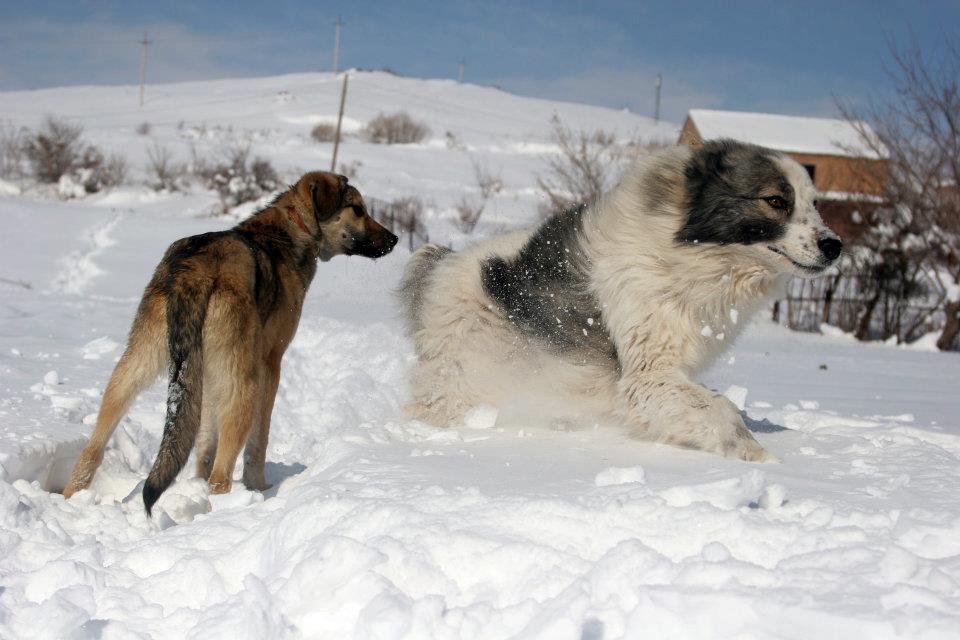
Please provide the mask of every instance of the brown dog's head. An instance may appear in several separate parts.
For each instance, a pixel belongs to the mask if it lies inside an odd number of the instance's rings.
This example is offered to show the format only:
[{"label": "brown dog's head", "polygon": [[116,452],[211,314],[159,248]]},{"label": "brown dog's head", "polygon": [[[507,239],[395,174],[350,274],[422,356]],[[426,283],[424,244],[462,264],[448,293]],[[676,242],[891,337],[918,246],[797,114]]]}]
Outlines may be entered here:
[{"label": "brown dog's head", "polygon": [[301,201],[310,205],[318,232],[319,247],[318,254],[320,259],[326,261],[337,255],[358,255],[371,258],[378,258],[390,253],[399,239],[370,216],[358,190],[350,184],[345,176],[327,172],[312,172],[303,176],[297,184],[296,189]]}]

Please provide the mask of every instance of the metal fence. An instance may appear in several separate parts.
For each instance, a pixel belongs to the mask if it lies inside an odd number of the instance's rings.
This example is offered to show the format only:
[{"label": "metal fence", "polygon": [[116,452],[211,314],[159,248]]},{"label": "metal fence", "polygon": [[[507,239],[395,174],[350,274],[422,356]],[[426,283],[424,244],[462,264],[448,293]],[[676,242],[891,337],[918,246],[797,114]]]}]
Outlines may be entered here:
[{"label": "metal fence", "polygon": [[403,198],[392,201],[388,201],[367,197],[365,201],[370,215],[381,224],[392,232],[400,236],[402,241],[405,236],[410,252],[429,242],[429,234],[423,221],[424,209],[423,202],[416,198]]},{"label": "metal fence", "polygon": [[901,280],[878,278],[877,274],[843,273],[812,280],[796,278],[789,283],[786,297],[776,303],[773,310],[774,320],[799,331],[818,331],[821,324],[830,324],[865,339],[887,339],[895,336],[901,342],[909,342],[942,326],[943,317],[939,302],[924,288],[909,289]]}]

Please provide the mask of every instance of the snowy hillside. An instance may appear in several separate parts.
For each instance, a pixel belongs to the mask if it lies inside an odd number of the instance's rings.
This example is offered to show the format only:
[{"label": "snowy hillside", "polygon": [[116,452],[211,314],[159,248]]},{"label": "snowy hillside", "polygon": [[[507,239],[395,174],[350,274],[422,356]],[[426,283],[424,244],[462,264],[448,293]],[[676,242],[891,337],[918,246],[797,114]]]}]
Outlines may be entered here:
[{"label": "snowy hillside", "polygon": [[[201,192],[159,195],[134,185],[68,203],[12,194],[0,198],[0,638],[524,638],[606,640],[618,638],[957,638],[960,625],[960,357],[950,354],[865,345],[841,338],[790,333],[759,320],[702,381],[741,404],[759,441],[784,463],[748,464],[626,439],[614,426],[573,432],[484,420],[438,429],[403,417],[412,349],[404,339],[392,293],[409,253],[401,248],[378,262],[342,257],[320,267],[296,338],[285,359],[267,458],[268,491],[210,497],[188,468],[146,519],[137,487],[154,460],[166,402],[161,383],[144,393],[117,430],[91,490],[66,501],[57,493],[92,426],[103,387],[120,352],[143,286],[167,244],[178,237],[230,226],[230,220],[200,216],[214,196]],[[534,176],[549,151],[549,119],[554,112],[575,128],[616,130],[620,136],[672,137],[676,129],[629,113],[515,97],[493,89],[372,74],[352,76],[347,112],[355,130],[380,111],[405,110],[429,123],[434,135],[424,144],[384,147],[349,139],[342,159],[361,163],[356,184],[382,198],[416,194],[435,203],[438,217],[472,180],[471,154],[501,172],[506,185],[483,232],[535,218]],[[329,147],[309,140],[309,126],[336,113],[337,85],[330,76],[318,74],[150,87],[142,113],[133,87],[86,87],[0,94],[0,117],[31,126],[49,111],[83,122],[88,139],[141,165],[151,137],[186,155],[191,143],[217,145],[219,136],[249,136],[258,152],[289,174],[329,163]],[[449,129],[467,150],[449,148],[443,138]],[[134,131],[143,120],[151,123],[151,136]],[[446,237],[466,243],[448,227]]]},{"label": "snowy hillside", "polygon": [[[465,193],[475,190],[474,163],[503,179],[504,189],[484,214],[483,225],[516,224],[518,216],[527,219],[536,211],[535,173],[543,171],[543,157],[557,149],[551,141],[551,118],[556,115],[568,128],[590,130],[603,129],[625,139],[673,143],[679,126],[623,111],[515,96],[497,89],[442,80],[404,78],[381,72],[353,72],[350,76],[343,129],[346,137],[338,153],[337,167],[347,166],[356,169],[355,182],[369,195],[384,199],[412,196],[425,200],[434,214],[440,215]],[[263,78],[225,80],[148,86],[144,108],[138,107],[138,86],[81,87],[0,93],[0,124],[36,128],[48,113],[84,126],[85,138],[108,152],[121,152],[131,164],[133,181],[142,180],[149,149],[157,143],[185,162],[193,152],[214,157],[231,145],[249,143],[253,154],[268,158],[290,182],[307,170],[329,169],[333,144],[312,141],[309,130],[318,123],[336,123],[342,81],[331,74],[315,73]],[[376,145],[364,141],[359,134],[363,126],[378,114],[404,111],[430,128],[431,134],[422,144]],[[210,206],[215,197],[207,194],[165,204],[197,213]],[[142,124],[150,126],[148,135],[136,133]]]}]

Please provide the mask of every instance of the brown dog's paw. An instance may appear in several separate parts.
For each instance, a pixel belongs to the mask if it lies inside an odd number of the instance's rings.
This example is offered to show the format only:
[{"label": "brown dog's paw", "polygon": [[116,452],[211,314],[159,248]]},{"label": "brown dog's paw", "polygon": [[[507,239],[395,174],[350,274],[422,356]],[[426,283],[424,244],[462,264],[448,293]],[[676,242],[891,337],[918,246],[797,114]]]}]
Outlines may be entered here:
[{"label": "brown dog's paw", "polygon": [[210,495],[217,495],[230,493],[232,489],[232,481],[228,480],[227,481],[217,482],[208,482],[209,490]]},{"label": "brown dog's paw", "polygon": [[248,490],[253,491],[265,492],[275,486],[264,481],[258,482],[250,482],[244,481],[244,485]]}]

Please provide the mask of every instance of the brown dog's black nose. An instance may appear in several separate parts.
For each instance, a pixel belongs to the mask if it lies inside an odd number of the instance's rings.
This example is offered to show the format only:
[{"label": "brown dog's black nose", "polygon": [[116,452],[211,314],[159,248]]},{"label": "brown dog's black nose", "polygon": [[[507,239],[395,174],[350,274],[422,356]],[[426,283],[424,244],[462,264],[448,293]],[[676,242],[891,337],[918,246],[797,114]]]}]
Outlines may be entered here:
[{"label": "brown dog's black nose", "polygon": [[391,233],[388,238],[387,243],[391,249],[398,243],[399,237]]},{"label": "brown dog's black nose", "polygon": [[832,261],[839,257],[841,253],[843,245],[842,241],[835,237],[826,237],[819,240],[817,244],[822,253],[827,259]]}]

